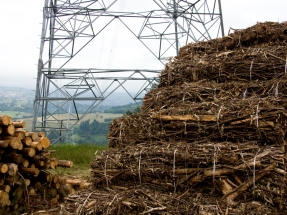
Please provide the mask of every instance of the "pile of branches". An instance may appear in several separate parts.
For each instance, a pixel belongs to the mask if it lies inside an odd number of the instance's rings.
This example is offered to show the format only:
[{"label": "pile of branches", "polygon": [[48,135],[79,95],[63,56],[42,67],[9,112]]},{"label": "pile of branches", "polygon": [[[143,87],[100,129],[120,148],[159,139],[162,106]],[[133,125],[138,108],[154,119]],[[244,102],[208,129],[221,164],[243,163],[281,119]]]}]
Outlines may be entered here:
[{"label": "pile of branches", "polygon": [[286,50],[287,28],[287,23],[260,23],[250,28],[236,31],[228,36],[219,39],[198,43],[192,43],[182,48],[181,49],[178,56],[170,60],[161,74],[161,79],[159,87],[174,85],[180,85],[186,82],[193,82],[203,80],[215,81],[220,83],[228,81],[264,81],[279,77],[286,76]]},{"label": "pile of branches", "polygon": [[[109,149],[96,156],[91,165],[93,182],[98,191],[83,195],[85,200],[78,209],[87,214],[117,214],[121,213],[136,214],[256,214],[284,213],[286,207],[286,177],[287,169],[286,162],[287,154],[286,137],[287,115],[286,100],[287,66],[286,59],[287,23],[261,23],[244,30],[237,30],[223,38],[188,45],[182,48],[179,54],[167,64],[161,75],[161,81],[157,89],[153,90],[146,95],[140,113],[114,120],[110,125],[109,140]],[[95,197],[96,192],[101,198]]]},{"label": "pile of branches", "polygon": [[[183,101],[181,93],[177,92],[177,99],[173,97],[174,102],[170,102],[168,106],[157,107],[148,111],[128,117],[123,117],[112,122],[110,126],[111,130],[108,136],[111,139],[109,143],[111,147],[124,147],[131,144],[138,144],[147,141],[151,142],[156,141],[177,141],[184,140],[188,142],[199,141],[231,141],[235,142],[254,141],[261,145],[284,144],[285,136],[287,111],[282,104],[287,101],[283,97],[282,99],[271,96],[264,98],[254,96],[244,99],[239,99],[232,97],[226,99],[226,97],[214,99],[211,101],[199,103],[188,101]],[[186,95],[190,91],[185,91]],[[168,94],[172,97],[174,95]]]},{"label": "pile of branches", "polygon": [[[283,178],[285,171],[284,159],[285,155],[284,150],[281,146],[259,146],[254,142],[235,143],[227,142],[190,143],[184,142],[152,142],[139,144],[135,146],[130,145],[121,150],[115,148],[105,151],[99,156],[95,158],[91,165],[94,178],[94,184],[98,187],[105,187],[114,190],[127,190],[127,188],[146,189],[153,193],[158,193],[157,199],[160,203],[157,207],[161,206],[162,210],[167,211],[173,214],[178,210],[182,212],[191,212],[196,214],[194,210],[197,203],[190,200],[196,195],[202,195],[212,194],[213,198],[206,198],[198,205],[205,205],[204,201],[208,202],[212,205],[216,205],[216,201],[224,204],[220,206],[222,211],[227,211],[227,205],[234,205],[244,199],[252,199],[254,198],[278,207],[283,208],[282,196],[284,195],[285,186]],[[128,205],[130,210],[144,213],[152,208],[156,208],[156,205],[151,206],[148,201],[141,204],[140,212],[138,201],[133,197],[124,196],[114,204]],[[183,196],[188,197],[190,201],[180,209],[176,207],[172,208],[170,202],[175,200],[180,201]],[[120,207],[115,205],[112,207]],[[158,207],[155,211],[159,211]]]},{"label": "pile of branches", "polygon": [[[258,201],[254,201],[250,202],[246,201],[241,203],[238,207],[228,207],[226,203],[217,201],[220,197],[214,194],[210,197],[202,186],[196,193],[191,189],[184,192],[180,191],[168,193],[158,189],[152,189],[147,185],[128,187],[113,187],[113,189],[98,190],[87,190],[84,192],[79,192],[76,194],[67,198],[64,206],[57,210],[65,214],[130,214],[134,215],[143,214],[199,214],[204,215],[227,214],[233,215],[242,214],[276,214],[276,210],[265,205]],[[59,214],[59,212],[53,213],[52,209],[47,211],[49,214]]]}]

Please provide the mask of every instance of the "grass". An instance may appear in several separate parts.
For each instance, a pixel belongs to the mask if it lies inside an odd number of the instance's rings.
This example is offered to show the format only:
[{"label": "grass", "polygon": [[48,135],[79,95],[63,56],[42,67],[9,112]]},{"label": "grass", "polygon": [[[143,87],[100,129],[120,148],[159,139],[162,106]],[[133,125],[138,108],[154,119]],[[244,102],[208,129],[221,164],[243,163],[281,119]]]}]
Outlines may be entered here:
[{"label": "grass", "polygon": [[69,144],[54,144],[56,145],[52,145],[49,149],[51,150],[55,150],[57,152],[52,153],[51,156],[52,157],[58,158],[60,160],[68,160],[73,161],[74,164],[72,168],[66,168],[58,167],[54,170],[50,170],[51,173],[59,175],[65,175],[72,176],[85,179],[88,179],[90,175],[90,164],[93,160],[96,152],[99,153],[103,150],[108,148],[106,147],[108,146],[98,146],[94,144],[75,144],[77,145]]}]

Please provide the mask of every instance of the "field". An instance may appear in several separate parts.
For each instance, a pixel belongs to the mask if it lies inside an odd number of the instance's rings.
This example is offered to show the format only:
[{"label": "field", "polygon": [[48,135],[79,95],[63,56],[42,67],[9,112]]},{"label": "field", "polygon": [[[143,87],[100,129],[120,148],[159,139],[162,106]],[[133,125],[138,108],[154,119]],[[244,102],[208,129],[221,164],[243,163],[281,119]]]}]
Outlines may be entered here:
[{"label": "field", "polygon": [[84,121],[90,119],[90,121],[97,120],[99,122],[104,122],[105,120],[117,118],[122,116],[122,114],[105,113],[104,113],[94,113],[92,114],[88,114],[88,115],[84,117],[82,121]]},{"label": "field", "polygon": [[[26,116],[28,116],[32,117],[32,114],[30,113],[25,112],[11,111],[2,111],[1,110],[0,115],[7,115],[13,118],[13,119],[16,118],[18,119],[23,118]],[[26,119],[25,120],[26,122]]]},{"label": "field", "polygon": [[[90,113],[92,114],[88,114],[81,120],[84,121],[90,119],[90,121],[96,120],[99,122],[104,122],[105,120],[117,118],[122,116],[122,114],[104,113]],[[24,118],[23,120],[22,116],[24,116],[28,115],[28,113],[20,112],[21,114],[20,116],[19,112],[11,111],[4,111],[0,113],[0,115],[6,115],[10,116],[14,119],[15,118],[25,121],[26,125],[26,129],[30,131],[32,130],[32,115],[31,118]],[[78,124],[76,126],[80,124],[78,122]],[[17,114],[19,115],[16,115]],[[81,114],[80,115],[81,117]],[[66,115],[65,116],[66,118]],[[40,121],[40,118],[39,119]]]},{"label": "field", "polygon": [[48,149],[52,150],[56,150],[54,151],[56,152],[52,153],[52,157],[56,157],[60,160],[68,160],[73,161],[74,165],[72,168],[61,168],[61,167],[53,170],[49,170],[49,172],[62,176],[64,175],[66,176],[70,176],[80,178],[88,179],[90,175],[90,162],[92,162],[95,155],[101,153],[99,152],[107,148],[107,146],[98,146],[94,144],[82,144],[78,145],[68,144],[54,144]]}]

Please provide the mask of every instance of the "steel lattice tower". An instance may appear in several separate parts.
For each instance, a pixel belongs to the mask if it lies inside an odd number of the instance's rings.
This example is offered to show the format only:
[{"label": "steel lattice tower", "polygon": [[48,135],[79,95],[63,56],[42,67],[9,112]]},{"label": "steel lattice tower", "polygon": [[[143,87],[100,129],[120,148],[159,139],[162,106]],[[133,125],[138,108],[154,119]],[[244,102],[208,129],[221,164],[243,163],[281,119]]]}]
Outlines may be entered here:
[{"label": "steel lattice tower", "polygon": [[[73,63],[79,54],[102,34],[111,25],[115,22],[120,23],[160,64],[163,68],[167,58],[177,55],[180,48],[188,43],[211,39],[224,35],[222,13],[220,0],[137,0],[137,5],[141,2],[150,5],[151,9],[143,12],[129,12],[112,9],[125,0],[45,0],[43,11],[43,18],[38,69],[34,107],[33,125],[32,129],[36,131],[45,130],[48,135],[53,133],[56,141],[72,129],[74,125],[94,109],[119,88],[123,89],[134,101],[142,99],[146,91],[156,85],[159,80],[158,76],[160,70],[151,68],[145,69],[136,68],[136,69],[129,68],[125,65],[126,69],[96,68],[91,64],[82,68],[75,68]],[[86,105],[86,110],[79,113],[78,108],[84,101]],[[128,89],[129,83],[137,82],[132,91]],[[129,6],[136,3],[134,1],[129,1]],[[130,49],[127,44],[126,49]]]}]

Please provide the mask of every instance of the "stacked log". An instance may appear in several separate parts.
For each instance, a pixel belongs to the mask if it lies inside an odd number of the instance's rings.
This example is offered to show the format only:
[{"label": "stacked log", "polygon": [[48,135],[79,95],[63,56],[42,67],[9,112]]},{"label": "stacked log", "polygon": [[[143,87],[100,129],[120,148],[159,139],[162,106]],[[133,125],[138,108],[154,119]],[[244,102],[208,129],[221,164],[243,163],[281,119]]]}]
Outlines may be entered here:
[{"label": "stacked log", "polygon": [[30,132],[25,129],[25,122],[21,121],[13,121],[11,117],[4,115],[6,116],[0,116],[0,196],[0,206],[12,206],[15,210],[21,205],[28,204],[32,197],[34,197],[40,201],[48,201],[54,204],[58,203],[59,199],[63,198],[70,194],[74,193],[76,189],[82,188],[84,187],[83,182],[72,180],[72,182],[49,173],[48,169],[54,169],[57,167],[61,167],[68,168],[74,166],[72,161],[61,160],[51,157],[51,153],[49,150],[50,144],[50,140],[46,137],[44,132]]},{"label": "stacked log", "polygon": [[[114,120],[110,125],[109,140],[109,149],[96,156],[91,165],[94,185],[100,188],[113,189],[113,195],[100,195],[110,204],[106,207],[99,199],[91,199],[86,205],[97,202],[93,209],[97,211],[110,211],[106,214],[129,213],[137,212],[143,214],[153,213],[184,214],[262,214],[280,213],[286,209],[286,176],[287,170],[286,161],[287,157],[286,120],[287,113],[286,88],[287,75],[286,68],[286,59],[287,23],[259,23],[251,28],[236,31],[224,38],[187,45],[180,50],[179,55],[171,60],[163,70],[158,88],[149,92],[145,97],[141,113]],[[83,207],[86,213],[91,209]]]}]

